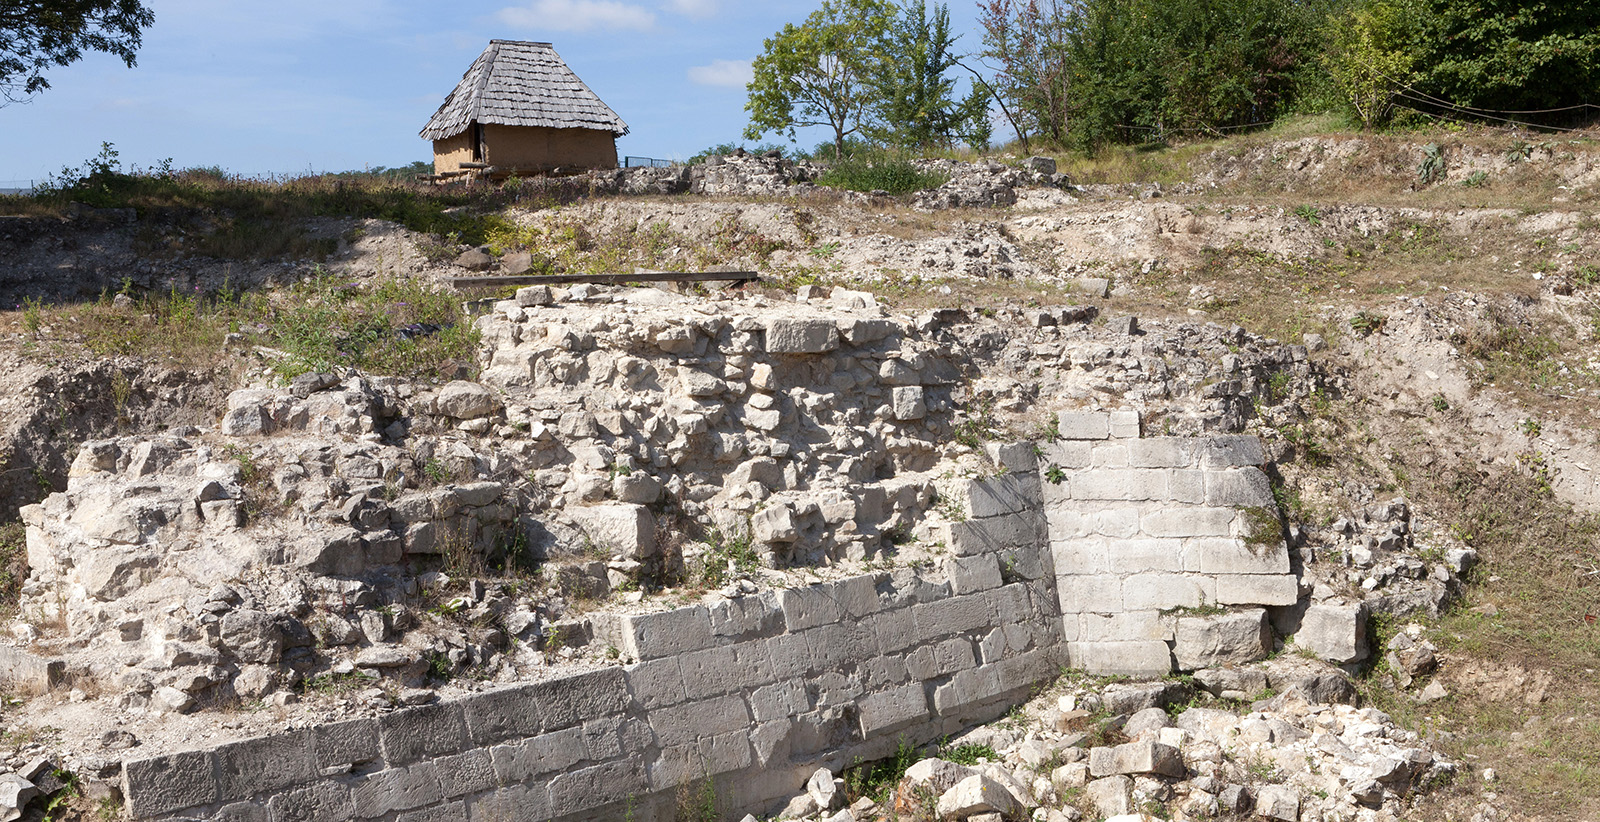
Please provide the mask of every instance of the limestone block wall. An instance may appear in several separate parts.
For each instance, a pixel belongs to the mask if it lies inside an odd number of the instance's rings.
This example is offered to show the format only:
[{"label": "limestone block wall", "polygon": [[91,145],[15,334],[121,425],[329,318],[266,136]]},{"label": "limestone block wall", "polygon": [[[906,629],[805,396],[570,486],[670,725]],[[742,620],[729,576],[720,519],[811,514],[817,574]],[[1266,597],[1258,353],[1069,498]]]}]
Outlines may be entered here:
[{"label": "limestone block wall", "polygon": [[594,641],[613,647],[624,664],[479,693],[434,704],[198,750],[168,753],[124,763],[123,790],[129,815],[142,821],[178,817],[218,820],[371,820],[415,821],[669,819],[680,787],[712,778],[725,811],[767,813],[796,793],[819,764],[834,768],[890,755],[902,740],[920,744],[1000,716],[1067,664],[1097,672],[1156,675],[1219,660],[1224,648],[1260,651],[1267,640],[1264,606],[1292,605],[1298,592],[1280,532],[1257,533],[1263,512],[1275,523],[1260,443],[1252,437],[1142,438],[1133,412],[1065,412],[1059,417],[1060,440],[989,448],[999,475],[967,481],[958,496],[964,519],[944,526],[945,555],[934,568],[903,568],[655,612],[592,616]]},{"label": "limestone block wall", "polygon": [[[596,641],[614,646],[626,664],[414,708],[200,750],[166,754],[124,764],[123,789],[129,814],[136,819],[184,817],[224,820],[506,820],[667,818],[679,786],[712,777],[728,810],[764,812],[796,793],[819,764],[835,767],[890,755],[902,739],[920,744],[1000,716],[1036,685],[1052,680],[1064,662],[1036,473],[1023,471],[971,484],[965,505],[972,516],[955,530],[952,553],[937,570],[901,569],[653,613],[596,618]],[[1030,447],[1006,454],[1021,470],[1032,464]]]},{"label": "limestone block wall", "polygon": [[[1259,440],[1252,436],[1221,436],[1204,438],[1142,437],[1136,411],[1067,412],[1058,415],[1059,440],[1044,447],[1042,495],[1070,665],[1096,673],[1159,675],[1173,671],[1175,650],[1185,669],[1216,661],[1219,630],[1235,633],[1252,618],[1256,649],[1267,639],[1263,606],[1293,605],[1299,593],[1280,530]],[[1235,609],[1233,616],[1217,614],[1218,609]]]}]

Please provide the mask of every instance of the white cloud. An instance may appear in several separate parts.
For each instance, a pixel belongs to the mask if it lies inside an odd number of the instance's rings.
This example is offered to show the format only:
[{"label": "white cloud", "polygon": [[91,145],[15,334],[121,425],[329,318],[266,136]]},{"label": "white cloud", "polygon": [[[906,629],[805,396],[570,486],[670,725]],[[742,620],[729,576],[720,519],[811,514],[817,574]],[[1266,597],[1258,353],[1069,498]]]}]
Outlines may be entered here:
[{"label": "white cloud", "polygon": [[701,18],[712,16],[718,11],[720,0],[669,0],[663,6],[677,13],[692,17]]},{"label": "white cloud", "polygon": [[587,31],[593,29],[621,29],[648,30],[655,25],[655,14],[644,7],[614,0],[534,0],[529,5],[508,7],[499,11],[496,16],[503,23],[513,27],[536,30],[571,31]]},{"label": "white cloud", "polygon": [[699,85],[738,88],[743,88],[753,80],[752,60],[731,60],[717,59],[708,65],[690,67],[687,72],[690,80]]}]

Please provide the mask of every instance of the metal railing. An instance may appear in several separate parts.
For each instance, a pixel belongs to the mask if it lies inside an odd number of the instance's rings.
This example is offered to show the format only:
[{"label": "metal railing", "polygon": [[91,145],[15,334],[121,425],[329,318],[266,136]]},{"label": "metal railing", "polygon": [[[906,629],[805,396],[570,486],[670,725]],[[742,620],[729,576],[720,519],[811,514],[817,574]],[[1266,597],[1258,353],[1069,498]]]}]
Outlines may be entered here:
[{"label": "metal railing", "polygon": [[636,156],[625,156],[623,159],[623,168],[668,168],[674,165],[674,161]]}]

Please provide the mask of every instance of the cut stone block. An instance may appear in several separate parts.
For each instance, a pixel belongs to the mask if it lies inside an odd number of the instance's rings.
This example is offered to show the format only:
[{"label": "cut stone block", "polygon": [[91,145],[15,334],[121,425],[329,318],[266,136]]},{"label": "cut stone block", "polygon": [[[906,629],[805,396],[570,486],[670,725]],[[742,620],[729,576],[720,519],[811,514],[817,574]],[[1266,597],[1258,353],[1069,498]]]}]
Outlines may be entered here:
[{"label": "cut stone block", "polygon": [[1151,437],[1126,442],[1130,468],[1179,468],[1191,466],[1194,459],[1194,440],[1189,438],[1175,437]]},{"label": "cut stone block", "polygon": [[1064,440],[1088,440],[1107,439],[1110,435],[1110,416],[1107,412],[1093,411],[1061,411],[1058,415],[1058,434]]},{"label": "cut stone block", "polygon": [[951,583],[953,592],[958,595],[974,593],[998,587],[1002,584],[1002,579],[998,557],[993,553],[974,556],[960,556],[947,558],[943,563],[943,568]]},{"label": "cut stone block", "polygon": [[1300,797],[1294,789],[1285,786],[1269,785],[1258,788],[1255,803],[1255,814],[1260,817],[1279,822],[1298,822],[1300,809]]},{"label": "cut stone block", "polygon": [[891,410],[896,420],[905,421],[917,420],[926,417],[927,409],[924,397],[924,389],[920,386],[901,386],[893,388],[891,402]]},{"label": "cut stone block", "polygon": [[1344,664],[1360,661],[1368,656],[1367,637],[1368,609],[1365,602],[1352,605],[1318,604],[1309,606],[1302,618],[1300,628],[1294,635],[1295,644],[1334,664]]},{"label": "cut stone block", "polygon": [[780,319],[770,322],[766,330],[766,350],[771,353],[811,354],[831,351],[837,348],[839,343],[839,333],[835,321],[826,319]]},{"label": "cut stone block", "polygon": [[1179,608],[1197,608],[1215,597],[1208,595],[1207,589],[1214,586],[1214,580],[1204,577],[1190,577],[1179,574],[1157,573],[1147,573],[1130,576],[1122,581],[1123,609],[1130,611],[1154,610],[1158,611]]},{"label": "cut stone block", "polygon": [[1194,537],[1227,537],[1231,535],[1234,522],[1239,517],[1238,510],[1230,508],[1182,507],[1178,508],[1164,508],[1144,515],[1140,521],[1140,528],[1146,534],[1153,537],[1173,538]]},{"label": "cut stone block", "polygon": [[1266,459],[1260,439],[1252,435],[1213,436],[1201,440],[1199,451],[1200,467],[1207,469],[1219,469],[1248,466],[1260,466]]},{"label": "cut stone block", "polygon": [[1168,471],[1159,469],[1094,469],[1077,472],[1070,480],[1070,493],[1073,500],[1102,501],[1142,501],[1167,499],[1169,492]]},{"label": "cut stone block", "polygon": [[212,753],[197,751],[180,753],[124,763],[123,771],[123,793],[127,813],[136,818],[152,817],[217,801],[217,792]]},{"label": "cut stone block", "polygon": [[1197,537],[1189,540],[1184,550],[1184,570],[1209,574],[1286,574],[1290,571],[1287,547],[1280,539],[1264,544],[1250,544],[1241,539],[1226,537]]},{"label": "cut stone block", "polygon": [[1156,742],[1145,740],[1114,746],[1091,749],[1090,772],[1092,776],[1101,777],[1114,775],[1151,774],[1180,777],[1186,773],[1182,757],[1176,748]]},{"label": "cut stone block", "polygon": [[1122,675],[1139,678],[1151,678],[1164,676],[1172,672],[1171,652],[1165,641],[1141,641],[1099,642],[1074,642],[1069,644],[1069,658],[1071,666],[1095,675]]},{"label": "cut stone block", "polygon": [[1299,600],[1299,586],[1295,577],[1287,574],[1271,575],[1252,574],[1248,575],[1230,575],[1222,574],[1217,576],[1216,603],[1223,605],[1245,605],[1284,606],[1293,605]]},{"label": "cut stone block", "polygon": [[1011,817],[1017,810],[1016,800],[1004,786],[984,775],[976,774],[963,779],[939,797],[937,805],[937,817],[941,819],[965,819],[980,814],[998,814],[1003,817]]},{"label": "cut stone block", "polygon": [[962,556],[976,555],[1038,544],[1043,540],[1045,528],[1044,520],[1037,512],[1025,512],[950,523],[948,527],[949,542],[953,553]]},{"label": "cut stone block", "polygon": [[1246,467],[1223,471],[1205,471],[1205,501],[1207,505],[1238,508],[1253,507],[1273,507],[1274,503],[1269,480],[1259,468]]},{"label": "cut stone block", "polygon": [[1252,609],[1246,611],[1206,617],[1178,617],[1176,625],[1174,651],[1178,669],[1188,671],[1218,665],[1245,663],[1264,658],[1271,650],[1271,633],[1265,610]]},{"label": "cut stone block", "polygon": [[1112,438],[1139,438],[1141,431],[1140,426],[1141,422],[1139,413],[1134,410],[1116,410],[1109,413],[1109,433]]},{"label": "cut stone block", "polygon": [[693,606],[664,612],[620,616],[617,620],[618,635],[616,639],[621,654],[641,661],[671,656],[708,647],[712,641],[709,611],[702,606]]},{"label": "cut stone block", "polygon": [[594,545],[605,551],[620,554],[629,559],[640,559],[654,556],[656,551],[654,515],[645,506],[636,504],[613,503],[573,508],[568,510],[582,527]]},{"label": "cut stone block", "polygon": [[307,730],[237,742],[222,746],[215,751],[220,801],[229,801],[246,799],[260,792],[276,791],[309,779],[313,774],[311,735]]},{"label": "cut stone block", "polygon": [[930,716],[923,684],[914,682],[897,688],[872,694],[862,699],[860,703],[860,722],[863,736],[870,739],[873,735],[887,733],[926,720]]},{"label": "cut stone block", "polygon": [[1132,789],[1132,780],[1122,774],[1092,781],[1087,785],[1085,792],[1103,819],[1126,814],[1133,812]]},{"label": "cut stone block", "polygon": [[1019,475],[1008,475],[967,481],[965,489],[965,512],[969,519],[996,517],[1027,511],[1038,506],[1037,486],[1030,485],[1030,481]]}]

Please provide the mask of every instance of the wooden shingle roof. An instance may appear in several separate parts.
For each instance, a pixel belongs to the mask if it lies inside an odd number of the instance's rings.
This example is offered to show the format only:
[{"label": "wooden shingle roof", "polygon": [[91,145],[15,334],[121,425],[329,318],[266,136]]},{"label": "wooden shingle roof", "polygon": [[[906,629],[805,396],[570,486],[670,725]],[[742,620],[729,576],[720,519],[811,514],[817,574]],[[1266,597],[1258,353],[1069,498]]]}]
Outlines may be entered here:
[{"label": "wooden shingle roof", "polygon": [[478,57],[420,134],[423,138],[433,140],[445,139],[464,132],[472,123],[557,128],[582,128],[610,131],[619,137],[628,133],[630,127],[589,88],[562,60],[550,43],[496,40]]}]

